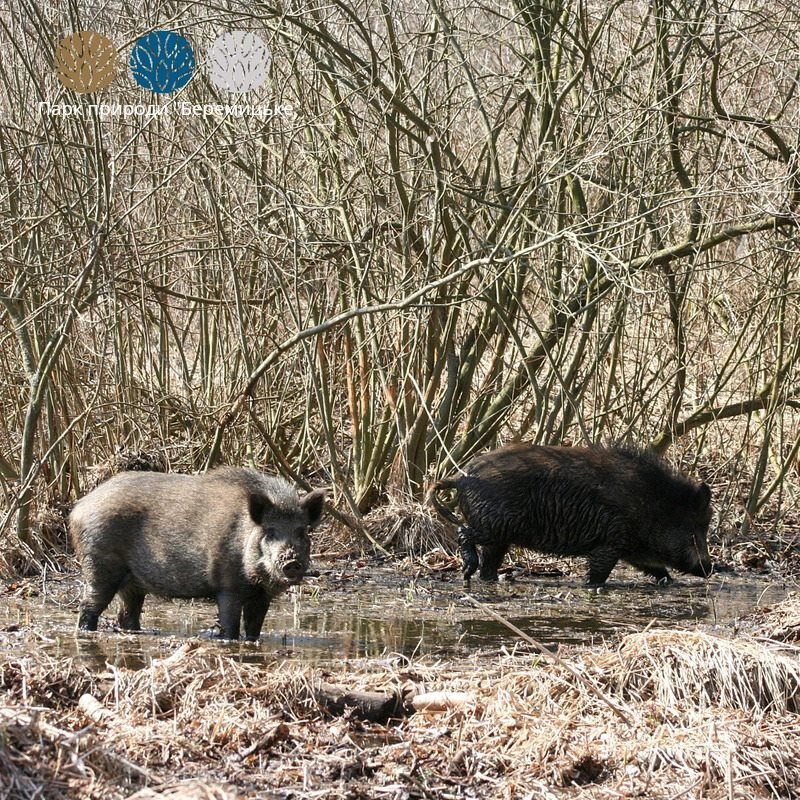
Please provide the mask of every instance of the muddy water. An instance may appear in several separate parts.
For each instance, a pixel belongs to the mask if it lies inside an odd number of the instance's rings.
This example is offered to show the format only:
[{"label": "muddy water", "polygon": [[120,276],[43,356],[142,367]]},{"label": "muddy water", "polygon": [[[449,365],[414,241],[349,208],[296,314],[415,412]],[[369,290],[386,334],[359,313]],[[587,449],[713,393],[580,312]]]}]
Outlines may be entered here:
[{"label": "muddy water", "polygon": [[[208,646],[248,661],[291,660],[318,664],[356,658],[424,655],[463,659],[483,650],[512,649],[519,640],[507,628],[465,599],[463,586],[455,571],[415,578],[387,567],[318,564],[320,574],[273,603],[259,644],[208,642]],[[706,581],[681,577],[670,587],[658,587],[620,570],[599,594],[584,589],[577,578],[523,578],[513,583],[489,585],[473,582],[471,595],[547,646],[597,643],[655,624],[660,627],[697,627],[734,636],[740,619],[758,608],[780,601],[794,586],[769,577],[721,575]],[[215,605],[204,601],[172,601],[149,597],[145,605],[142,634],[121,633],[113,629],[114,604],[101,620],[101,630],[94,635],[75,631],[80,586],[75,577],[58,576],[25,593],[9,591],[0,600],[0,659],[17,652],[21,643],[35,641],[35,646],[54,656],[75,657],[96,668],[108,663],[135,669],[174,651],[176,644],[191,637],[206,637],[215,620]]]}]

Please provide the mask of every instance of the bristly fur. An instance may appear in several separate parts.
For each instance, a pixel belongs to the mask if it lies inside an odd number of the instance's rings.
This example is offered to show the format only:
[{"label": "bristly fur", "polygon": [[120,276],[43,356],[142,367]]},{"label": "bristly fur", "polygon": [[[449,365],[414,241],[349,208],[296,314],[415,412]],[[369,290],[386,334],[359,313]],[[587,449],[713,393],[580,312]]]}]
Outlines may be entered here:
[{"label": "bristly fur", "polygon": [[300,497],[295,487],[280,478],[261,474],[251,469],[226,467],[201,475],[182,475],[147,472],[125,472],[110,479],[77,502],[70,516],[70,529],[88,589],[80,611],[79,627],[96,631],[99,617],[117,593],[123,603],[118,619],[124,629],[139,630],[142,607],[147,594],[192,598],[216,598],[221,627],[226,638],[238,638],[242,617],[247,639],[257,639],[271,599],[301,580],[308,567],[311,547],[309,533],[323,512],[324,492],[317,490]]},{"label": "bristly fur", "polygon": [[[460,526],[458,536],[467,580],[480,562],[482,579],[496,580],[497,570],[511,544],[559,555],[588,555],[590,584],[602,584],[619,559],[626,561],[662,582],[670,580],[666,566],[704,576],[712,569],[705,544],[710,515],[710,491],[705,484],[698,485],[663,461],[653,451],[626,446],[578,448],[536,446],[517,442],[474,458],[462,473],[436,482],[429,493],[430,502],[443,517]],[[453,489],[464,520],[460,520],[436,495],[445,489]],[[475,549],[481,547],[480,560]]]}]

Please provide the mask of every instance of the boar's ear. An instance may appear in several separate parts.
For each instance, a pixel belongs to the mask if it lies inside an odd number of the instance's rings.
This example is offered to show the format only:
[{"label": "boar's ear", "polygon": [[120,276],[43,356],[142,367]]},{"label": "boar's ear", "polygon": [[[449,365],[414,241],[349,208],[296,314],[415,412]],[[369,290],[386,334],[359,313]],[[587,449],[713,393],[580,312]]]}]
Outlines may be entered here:
[{"label": "boar's ear", "polygon": [[260,524],[265,514],[272,508],[274,504],[268,496],[263,494],[249,494],[249,514],[254,521]]},{"label": "boar's ear", "polygon": [[301,500],[301,506],[305,509],[308,516],[310,526],[314,526],[319,520],[322,515],[326,493],[324,490],[315,490],[305,495]]},{"label": "boar's ear", "polygon": [[707,483],[704,482],[697,487],[697,496],[702,506],[704,507],[709,505],[711,501],[711,490]]}]

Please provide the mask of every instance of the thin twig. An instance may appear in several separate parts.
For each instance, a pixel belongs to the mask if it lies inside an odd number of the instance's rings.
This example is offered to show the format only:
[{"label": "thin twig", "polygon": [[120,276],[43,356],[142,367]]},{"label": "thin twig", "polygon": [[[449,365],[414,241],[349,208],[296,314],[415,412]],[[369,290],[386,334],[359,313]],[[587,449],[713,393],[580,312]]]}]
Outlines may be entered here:
[{"label": "thin twig", "polygon": [[604,692],[595,684],[542,644],[524,632],[500,614],[467,593],[464,598],[478,608],[488,614],[494,619],[505,626],[531,646],[546,658],[565,670],[571,675],[583,686],[598,698],[611,709],[613,713],[629,726],[633,724],[627,714],[610,700]]}]

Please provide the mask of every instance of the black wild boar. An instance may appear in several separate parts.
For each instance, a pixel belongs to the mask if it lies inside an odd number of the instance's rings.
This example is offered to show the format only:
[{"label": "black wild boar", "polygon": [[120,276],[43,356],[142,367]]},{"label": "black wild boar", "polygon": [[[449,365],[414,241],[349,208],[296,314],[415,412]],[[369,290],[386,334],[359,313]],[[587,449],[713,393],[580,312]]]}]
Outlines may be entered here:
[{"label": "black wild boar", "polygon": [[321,519],[325,493],[319,489],[301,497],[286,481],[243,468],[221,468],[202,475],[189,475],[131,472],[116,475],[79,500],[69,517],[70,534],[83,571],[87,591],[80,610],[79,627],[96,631],[99,616],[118,592],[122,603],[118,622],[123,629],[140,630],[140,614],[146,594],[186,598],[206,597],[216,599],[223,638],[238,639],[242,614],[246,639],[257,640],[271,599],[302,580],[308,568],[310,556],[309,530]]},{"label": "black wild boar", "polygon": [[[464,564],[464,577],[467,582],[480,565],[481,580],[496,580],[498,569],[512,544],[551,554],[589,557],[588,585],[602,585],[618,561],[623,560],[664,583],[671,581],[667,566],[705,578],[712,569],[707,547],[707,531],[711,517],[710,490],[706,483],[697,484],[673,470],[652,452],[621,448],[548,447],[517,443],[484,454],[471,461],[462,474],[444,479],[433,485],[428,497],[442,516],[458,525],[458,544]],[[441,490],[454,490],[464,519],[460,520],[436,496]]]}]

